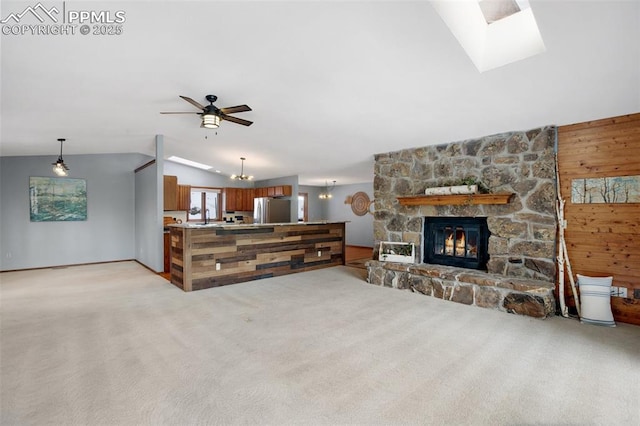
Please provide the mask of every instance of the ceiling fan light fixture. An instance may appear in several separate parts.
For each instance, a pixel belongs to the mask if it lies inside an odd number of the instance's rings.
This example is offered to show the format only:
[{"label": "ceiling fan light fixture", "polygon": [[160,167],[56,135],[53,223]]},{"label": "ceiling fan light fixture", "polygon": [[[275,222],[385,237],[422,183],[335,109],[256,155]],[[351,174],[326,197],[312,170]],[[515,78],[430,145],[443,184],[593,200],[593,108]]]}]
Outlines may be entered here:
[{"label": "ceiling fan light fixture", "polygon": [[63,142],[67,139],[61,138],[57,140],[60,142],[60,154],[57,161],[54,163],[52,163],[53,167],[52,169],[54,173],[58,176],[59,176],[63,177],[68,175],[68,171],[69,169],[64,162],[62,155],[62,150]]},{"label": "ceiling fan light fixture", "polygon": [[202,119],[202,126],[206,128],[213,129],[215,129],[219,127],[220,123],[220,118],[218,115],[212,114],[203,114]]}]

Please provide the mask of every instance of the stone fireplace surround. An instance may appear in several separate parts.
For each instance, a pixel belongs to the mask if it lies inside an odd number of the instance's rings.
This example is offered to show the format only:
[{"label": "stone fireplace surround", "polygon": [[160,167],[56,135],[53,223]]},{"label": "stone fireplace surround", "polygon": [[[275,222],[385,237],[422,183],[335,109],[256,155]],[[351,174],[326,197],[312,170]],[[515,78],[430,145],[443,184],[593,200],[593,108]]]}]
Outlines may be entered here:
[{"label": "stone fireplace surround", "polygon": [[[375,211],[374,226],[375,254],[381,241],[411,242],[416,245],[416,263],[406,264],[379,261],[375,259],[368,263],[368,283],[415,291],[427,295],[470,305],[537,317],[553,315],[556,310],[554,294],[556,228],[555,203],[556,197],[554,147],[556,129],[553,125],[530,130],[510,132],[442,145],[408,149],[376,155],[374,185]],[[486,217],[490,233],[487,272],[422,263],[424,216],[452,217]],[[430,205],[404,206],[399,204],[397,197],[421,195],[427,187],[450,185],[452,180],[475,176],[494,193],[514,193],[509,204],[483,205]]]}]

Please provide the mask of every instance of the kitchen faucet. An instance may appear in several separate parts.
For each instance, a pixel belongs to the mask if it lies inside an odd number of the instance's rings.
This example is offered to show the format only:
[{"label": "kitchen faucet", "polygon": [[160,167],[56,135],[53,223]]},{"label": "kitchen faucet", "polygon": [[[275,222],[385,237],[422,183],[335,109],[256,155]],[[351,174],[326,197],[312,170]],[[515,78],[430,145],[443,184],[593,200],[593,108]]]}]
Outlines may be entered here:
[{"label": "kitchen faucet", "polygon": [[205,209],[205,215],[204,224],[208,224],[209,222],[209,209]]}]

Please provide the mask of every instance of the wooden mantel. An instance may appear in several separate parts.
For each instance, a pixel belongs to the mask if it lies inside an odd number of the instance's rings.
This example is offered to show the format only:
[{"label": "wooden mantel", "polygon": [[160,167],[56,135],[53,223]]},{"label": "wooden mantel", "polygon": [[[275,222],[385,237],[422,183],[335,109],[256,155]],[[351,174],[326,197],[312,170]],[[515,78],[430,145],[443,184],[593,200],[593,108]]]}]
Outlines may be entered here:
[{"label": "wooden mantel", "polygon": [[473,194],[451,195],[428,195],[397,197],[400,205],[406,206],[429,205],[465,205],[508,204],[514,195],[513,193],[501,193],[497,194]]}]

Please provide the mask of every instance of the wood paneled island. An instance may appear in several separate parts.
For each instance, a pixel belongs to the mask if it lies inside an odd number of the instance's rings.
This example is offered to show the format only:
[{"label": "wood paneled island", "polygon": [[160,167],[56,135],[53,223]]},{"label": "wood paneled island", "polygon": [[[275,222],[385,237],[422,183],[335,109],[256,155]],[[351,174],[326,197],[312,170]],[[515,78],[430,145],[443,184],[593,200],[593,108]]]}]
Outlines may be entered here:
[{"label": "wood paneled island", "polygon": [[345,264],[345,222],[306,222],[304,223],[227,225],[223,224],[198,225],[186,224],[170,225],[171,245],[171,261],[170,270],[171,282],[185,291],[192,291],[333,266]]}]

